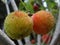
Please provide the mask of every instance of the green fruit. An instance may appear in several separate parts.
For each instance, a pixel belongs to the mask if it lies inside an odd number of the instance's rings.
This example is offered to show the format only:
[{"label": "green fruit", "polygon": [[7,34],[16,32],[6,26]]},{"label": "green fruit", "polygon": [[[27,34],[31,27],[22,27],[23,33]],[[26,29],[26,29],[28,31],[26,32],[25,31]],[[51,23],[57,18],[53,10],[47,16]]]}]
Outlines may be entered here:
[{"label": "green fruit", "polygon": [[4,29],[6,33],[10,38],[15,39],[20,39],[25,37],[29,35],[31,32],[33,28],[32,25],[33,27],[33,22],[31,18],[32,17],[29,17],[27,13],[20,11],[16,11],[14,12],[13,12],[7,16],[4,22]]}]

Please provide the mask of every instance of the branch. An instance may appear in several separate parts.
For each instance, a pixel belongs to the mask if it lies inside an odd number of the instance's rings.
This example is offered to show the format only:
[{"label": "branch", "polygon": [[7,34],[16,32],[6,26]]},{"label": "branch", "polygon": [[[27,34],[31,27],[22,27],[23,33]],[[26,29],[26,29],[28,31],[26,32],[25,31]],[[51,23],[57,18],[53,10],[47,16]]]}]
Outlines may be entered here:
[{"label": "branch", "polygon": [[6,5],[7,13],[8,15],[10,12],[9,7],[7,3],[4,5]]},{"label": "branch", "polygon": [[5,44],[8,45],[15,45],[14,42],[3,32],[0,28],[0,44],[5,45]]},{"label": "branch", "polygon": [[38,34],[37,37],[37,45],[41,45],[41,35]]},{"label": "branch", "polygon": [[16,10],[17,12],[18,8],[14,0],[10,0],[12,6],[15,12]]},{"label": "branch", "polygon": [[55,45],[55,44],[57,41],[60,34],[60,2],[59,4],[60,0],[58,3],[59,11],[58,21],[56,27],[54,35],[50,45]]}]

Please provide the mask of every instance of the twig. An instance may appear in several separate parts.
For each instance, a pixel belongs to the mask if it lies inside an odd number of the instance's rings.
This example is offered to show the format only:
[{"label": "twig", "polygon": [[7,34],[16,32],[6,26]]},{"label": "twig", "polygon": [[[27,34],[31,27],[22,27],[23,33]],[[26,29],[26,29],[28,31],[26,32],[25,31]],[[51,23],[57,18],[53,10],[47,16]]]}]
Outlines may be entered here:
[{"label": "twig", "polygon": [[26,45],[32,45],[30,41],[30,36],[26,37],[25,38]]},{"label": "twig", "polygon": [[38,34],[37,37],[37,45],[41,45],[41,35]]},{"label": "twig", "polygon": [[[60,3],[58,3],[59,11],[58,21],[56,27],[54,35],[52,40],[50,44],[51,45],[55,45],[56,41],[57,41],[60,34]],[[59,0],[59,2],[60,2],[60,1]]]},{"label": "twig", "polygon": [[8,4],[10,1],[7,2],[7,0],[2,0],[2,1],[5,5],[6,6],[7,14],[11,13],[10,12]]},{"label": "twig", "polygon": [[19,45],[23,45],[24,44],[20,41],[22,40],[17,40],[19,44]]},{"label": "twig", "polygon": [[4,5],[6,5],[7,13],[8,15],[10,12],[9,7],[7,3]]},{"label": "twig", "polygon": [[17,12],[18,8],[14,0],[10,0],[12,6],[15,12],[16,10]]},{"label": "twig", "polygon": [[14,42],[3,32],[0,28],[0,38],[1,40],[0,41],[4,44],[11,45],[15,45]]}]

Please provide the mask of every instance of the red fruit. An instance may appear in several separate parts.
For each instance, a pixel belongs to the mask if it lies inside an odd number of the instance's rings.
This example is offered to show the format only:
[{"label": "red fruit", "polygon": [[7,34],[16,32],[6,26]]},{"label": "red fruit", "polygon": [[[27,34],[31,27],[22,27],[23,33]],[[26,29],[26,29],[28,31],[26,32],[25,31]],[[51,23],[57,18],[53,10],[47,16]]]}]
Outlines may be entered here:
[{"label": "red fruit", "polygon": [[55,21],[54,16],[50,13],[46,11],[42,10],[43,11],[39,11],[32,15],[33,24],[33,28],[34,32],[38,34],[42,34],[42,35],[47,33],[54,27]]},{"label": "red fruit", "polygon": [[35,2],[33,8],[35,11],[38,11],[39,7]]},{"label": "red fruit", "polygon": [[31,41],[32,44],[35,44],[35,40],[33,38]]},{"label": "red fruit", "polygon": [[48,43],[52,38],[50,35],[46,34],[42,36],[42,41],[47,44],[48,44]]}]

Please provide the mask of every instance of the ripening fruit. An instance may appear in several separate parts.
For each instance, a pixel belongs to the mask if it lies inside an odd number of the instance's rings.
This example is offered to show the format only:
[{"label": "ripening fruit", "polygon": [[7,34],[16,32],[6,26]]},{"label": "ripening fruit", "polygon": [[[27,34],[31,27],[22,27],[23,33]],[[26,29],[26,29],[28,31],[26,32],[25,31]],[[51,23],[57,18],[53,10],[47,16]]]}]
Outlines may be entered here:
[{"label": "ripening fruit", "polygon": [[29,17],[27,13],[20,11],[17,11],[13,12],[6,17],[4,24],[4,29],[8,36],[13,39],[20,39],[25,37],[29,35],[31,32],[33,28],[33,22],[31,18],[32,17]]},{"label": "ripening fruit", "polygon": [[40,11],[39,11],[33,14],[32,18],[33,22],[33,26],[34,32],[38,34],[42,34],[42,35],[47,33],[54,27],[55,21],[54,17],[51,13],[47,11],[42,10]]},{"label": "ripening fruit", "polygon": [[42,36],[42,41],[47,44],[51,41],[52,37],[51,35],[47,34],[46,34]]}]

